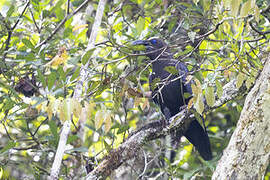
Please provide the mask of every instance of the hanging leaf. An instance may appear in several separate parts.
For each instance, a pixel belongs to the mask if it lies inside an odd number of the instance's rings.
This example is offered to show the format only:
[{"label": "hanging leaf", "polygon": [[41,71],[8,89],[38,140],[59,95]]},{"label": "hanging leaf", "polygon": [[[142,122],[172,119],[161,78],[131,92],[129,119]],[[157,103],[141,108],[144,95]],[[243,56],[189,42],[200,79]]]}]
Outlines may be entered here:
[{"label": "hanging leaf", "polygon": [[80,117],[82,109],[81,103],[76,99],[74,99],[72,100],[72,104],[73,110],[72,111],[74,116],[78,118]]},{"label": "hanging leaf", "polygon": [[104,119],[104,110],[100,110],[96,112],[95,119],[95,128],[98,129],[102,126]]},{"label": "hanging leaf", "polygon": [[70,98],[66,98],[63,103],[64,117],[64,121],[68,120],[72,120],[71,119],[72,106],[71,99]]},{"label": "hanging leaf", "polygon": [[231,11],[231,15],[236,17],[238,13],[239,7],[242,0],[231,0],[231,6],[230,7]]},{"label": "hanging leaf", "polygon": [[247,16],[250,12],[251,14],[251,0],[246,1],[243,5],[242,5],[240,13],[240,16],[243,17]]},{"label": "hanging leaf", "polygon": [[217,79],[216,81],[217,95],[220,99],[221,98],[223,94],[223,88],[221,84]]},{"label": "hanging leaf", "polygon": [[50,101],[48,106],[47,107],[46,111],[48,116],[48,119],[51,120],[52,119],[53,111],[53,101]]},{"label": "hanging leaf", "polygon": [[202,115],[202,113],[204,110],[203,95],[201,94],[199,94],[194,105],[194,107],[199,114]]},{"label": "hanging leaf", "polygon": [[254,12],[255,16],[254,14],[256,22],[259,23],[259,18],[260,20],[259,15],[260,17],[260,11],[257,5],[255,5],[255,14]]},{"label": "hanging leaf", "polygon": [[205,96],[207,104],[211,107],[214,106],[215,100],[214,87],[210,86],[208,86],[205,91]]},{"label": "hanging leaf", "polygon": [[237,77],[236,87],[239,89],[242,85],[244,81],[246,78],[245,74],[244,74],[241,72],[240,72]]},{"label": "hanging leaf", "polygon": [[250,90],[250,88],[253,84],[255,80],[255,78],[254,77],[250,77],[246,80],[245,84],[248,90],[249,88]]},{"label": "hanging leaf", "polygon": [[203,114],[202,113],[204,109],[203,97],[202,93],[202,89],[200,81],[198,79],[194,79],[195,83],[196,84],[191,84],[191,86],[193,94],[193,99],[194,107],[199,114]]},{"label": "hanging leaf", "polygon": [[105,131],[106,133],[109,132],[110,129],[112,124],[111,119],[111,111],[107,111],[105,115]]}]

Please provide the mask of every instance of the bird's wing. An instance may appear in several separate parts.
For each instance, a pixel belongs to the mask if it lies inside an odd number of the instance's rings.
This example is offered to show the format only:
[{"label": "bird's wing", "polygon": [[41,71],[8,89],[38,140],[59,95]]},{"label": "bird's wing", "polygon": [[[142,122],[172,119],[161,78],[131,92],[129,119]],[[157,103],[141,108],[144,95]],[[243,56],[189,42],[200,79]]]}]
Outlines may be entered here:
[{"label": "bird's wing", "polygon": [[179,72],[179,77],[180,75],[183,85],[184,89],[184,93],[185,92],[191,93],[189,94],[192,95],[191,83],[189,82],[187,82],[187,76],[188,70],[185,64],[181,62],[177,62],[176,67],[176,68]]}]

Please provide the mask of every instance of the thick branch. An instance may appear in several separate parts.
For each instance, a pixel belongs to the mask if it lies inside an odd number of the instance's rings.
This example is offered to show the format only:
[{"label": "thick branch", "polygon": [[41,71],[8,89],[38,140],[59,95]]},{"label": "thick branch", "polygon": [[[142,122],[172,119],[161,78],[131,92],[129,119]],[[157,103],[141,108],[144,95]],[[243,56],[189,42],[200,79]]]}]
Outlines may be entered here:
[{"label": "thick branch", "polygon": [[[87,175],[86,179],[90,180],[97,179],[101,177],[105,177],[110,175],[112,171],[116,169],[124,162],[135,157],[140,148],[148,141],[156,139],[167,135],[174,131],[175,129],[184,131],[186,126],[188,125],[191,119],[192,114],[183,110],[175,116],[170,119],[171,124],[165,125],[162,120],[160,121],[150,123],[130,135],[129,138],[116,149],[109,153],[107,157],[105,157],[101,163],[91,172]],[[243,95],[243,91],[236,89],[236,83],[237,82],[233,81],[224,86],[223,95],[216,103],[214,107],[216,108],[221,106],[227,102],[233,99],[239,95]]]}]

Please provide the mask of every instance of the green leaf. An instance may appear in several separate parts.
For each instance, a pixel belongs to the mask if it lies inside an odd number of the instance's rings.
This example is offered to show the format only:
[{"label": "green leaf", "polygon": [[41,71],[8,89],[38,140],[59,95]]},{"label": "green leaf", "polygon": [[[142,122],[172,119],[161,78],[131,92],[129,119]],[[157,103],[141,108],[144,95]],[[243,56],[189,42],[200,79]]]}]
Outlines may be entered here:
[{"label": "green leaf", "polygon": [[66,75],[63,69],[63,66],[58,66],[57,72],[59,73],[61,80],[65,82],[66,79]]},{"label": "green leaf", "polygon": [[129,125],[124,125],[120,126],[117,132],[117,134],[120,134],[128,130],[130,127]]},{"label": "green leaf", "polygon": [[80,67],[77,67],[77,68],[73,74],[70,80],[71,82],[77,78],[79,76],[80,72]]},{"label": "green leaf", "polygon": [[82,64],[85,65],[88,61],[92,55],[95,49],[96,48],[94,48],[89,50],[83,55],[82,60]]},{"label": "green leaf", "polygon": [[48,122],[48,124],[50,128],[50,130],[52,134],[55,138],[58,138],[59,136],[57,132],[57,126],[55,122],[55,121],[52,120]]},{"label": "green leaf", "polygon": [[203,8],[205,12],[209,10],[211,4],[211,0],[203,0]]},{"label": "green leaf", "polygon": [[27,39],[22,39],[22,41],[27,47],[31,49],[35,49],[35,48],[31,41]]},{"label": "green leaf", "polygon": [[37,69],[38,77],[39,81],[41,82],[43,87],[46,87],[46,82],[43,74],[42,74],[40,69]]},{"label": "green leaf", "polygon": [[51,88],[52,88],[54,84],[56,79],[57,79],[57,75],[56,72],[52,71],[50,75],[48,77],[48,89],[51,90]]},{"label": "green leaf", "polygon": [[177,75],[179,73],[175,66],[167,66],[163,69],[166,71],[172,74]]},{"label": "green leaf", "polygon": [[220,99],[221,98],[223,94],[223,88],[221,84],[217,79],[216,81],[217,95]]},{"label": "green leaf", "polygon": [[145,19],[140,16],[135,26],[137,31],[137,35],[140,35],[141,33],[144,29],[145,23]]},{"label": "green leaf", "polygon": [[211,107],[214,105],[215,101],[214,87],[210,86],[208,86],[205,91],[205,96],[207,104]]},{"label": "green leaf", "polygon": [[13,141],[9,141],[6,146],[5,146],[0,150],[0,154],[2,154],[12,148],[16,146],[16,143]]},{"label": "green leaf", "polygon": [[15,8],[14,4],[12,4],[9,9],[6,15],[7,17],[7,18],[11,16],[15,9]]},{"label": "green leaf", "polygon": [[67,144],[69,144],[74,141],[80,138],[76,135],[69,135],[67,142]]}]

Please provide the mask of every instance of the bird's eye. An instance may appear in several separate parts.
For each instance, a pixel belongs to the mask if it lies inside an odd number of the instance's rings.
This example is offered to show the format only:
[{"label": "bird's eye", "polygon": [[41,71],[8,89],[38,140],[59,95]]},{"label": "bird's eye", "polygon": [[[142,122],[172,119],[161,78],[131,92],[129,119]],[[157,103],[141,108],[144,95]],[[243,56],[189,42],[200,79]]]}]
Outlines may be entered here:
[{"label": "bird's eye", "polygon": [[155,39],[153,39],[149,41],[153,44],[156,44],[157,42],[157,40]]}]

